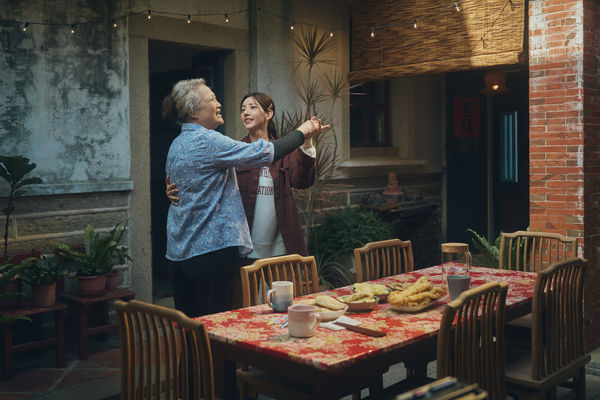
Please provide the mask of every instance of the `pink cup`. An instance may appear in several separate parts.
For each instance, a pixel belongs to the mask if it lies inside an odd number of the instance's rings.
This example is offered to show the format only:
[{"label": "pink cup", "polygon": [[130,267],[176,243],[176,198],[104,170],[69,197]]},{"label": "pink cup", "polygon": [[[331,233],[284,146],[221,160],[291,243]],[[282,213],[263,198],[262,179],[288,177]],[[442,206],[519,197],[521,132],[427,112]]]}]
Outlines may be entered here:
[{"label": "pink cup", "polygon": [[288,329],[289,335],[293,337],[304,338],[313,336],[317,327],[321,320],[321,316],[315,312],[315,307],[311,306],[298,304],[288,307]]}]

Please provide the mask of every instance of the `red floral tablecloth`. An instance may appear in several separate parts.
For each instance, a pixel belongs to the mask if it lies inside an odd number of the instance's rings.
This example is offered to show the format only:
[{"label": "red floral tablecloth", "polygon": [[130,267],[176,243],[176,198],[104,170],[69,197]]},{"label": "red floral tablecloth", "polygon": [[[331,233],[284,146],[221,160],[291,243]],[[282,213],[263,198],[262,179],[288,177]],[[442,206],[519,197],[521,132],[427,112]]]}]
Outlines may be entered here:
[{"label": "red floral tablecloth", "polygon": [[[378,304],[373,311],[365,313],[346,313],[349,317],[361,321],[361,325],[386,332],[386,336],[379,338],[364,335],[344,329],[336,331],[320,327],[312,338],[290,338],[287,328],[281,328],[281,318],[286,314],[274,313],[267,304],[196,318],[205,324],[212,339],[280,357],[290,359],[326,370],[338,369],[374,354],[389,351],[424,339],[438,333],[444,306],[449,300],[447,296],[438,300],[427,310],[414,314],[396,312],[386,303]],[[507,309],[531,301],[536,277],[535,273],[520,272],[478,267],[471,267],[471,287],[491,281],[505,281],[509,283],[506,305]],[[436,266],[404,274],[385,278],[375,281],[382,284],[397,282],[413,282],[423,275],[427,275],[433,284],[441,284],[441,266]],[[323,293],[337,296],[351,293],[352,287],[348,286]],[[315,294],[301,298],[316,297]]]}]

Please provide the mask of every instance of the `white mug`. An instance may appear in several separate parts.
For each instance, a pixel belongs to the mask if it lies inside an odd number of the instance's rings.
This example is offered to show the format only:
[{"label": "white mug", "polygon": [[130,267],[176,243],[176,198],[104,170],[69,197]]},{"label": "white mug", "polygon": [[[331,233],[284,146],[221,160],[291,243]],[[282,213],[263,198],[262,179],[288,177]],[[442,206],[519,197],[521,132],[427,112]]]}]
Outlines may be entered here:
[{"label": "white mug", "polygon": [[289,307],[288,310],[288,329],[289,335],[293,337],[304,338],[313,336],[317,327],[321,321],[321,317],[319,313],[315,312],[315,307],[306,305],[297,304]]},{"label": "white mug", "polygon": [[288,307],[292,305],[293,301],[293,282],[289,281],[275,281],[271,283],[273,288],[268,291],[266,296],[268,305],[272,307],[275,312],[288,312]]}]

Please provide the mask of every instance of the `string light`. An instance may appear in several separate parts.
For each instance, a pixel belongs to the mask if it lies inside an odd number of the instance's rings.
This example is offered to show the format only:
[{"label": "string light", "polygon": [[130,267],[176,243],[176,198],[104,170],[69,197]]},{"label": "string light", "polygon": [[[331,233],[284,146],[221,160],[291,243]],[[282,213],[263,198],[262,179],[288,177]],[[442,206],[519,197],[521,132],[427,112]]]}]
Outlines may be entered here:
[{"label": "string light", "polygon": [[149,21],[152,17],[151,13],[153,12],[149,9],[148,10],[147,14],[147,18]]},{"label": "string light", "polygon": [[70,33],[73,34],[75,33],[75,24],[71,24],[71,26]]},{"label": "string light", "polygon": [[228,14],[225,14],[225,22],[228,23],[229,23],[230,19],[229,20]]},{"label": "string light", "polygon": [[459,3],[458,1],[454,3],[454,6],[457,12],[460,12],[461,10],[460,1]]},{"label": "string light", "polygon": [[329,36],[332,37],[334,36],[334,29],[332,28],[331,27],[330,34]]},{"label": "string light", "polygon": [[374,27],[371,27],[371,31],[370,35],[372,39],[373,37],[374,39],[375,35]]},{"label": "string light", "polygon": [[291,30],[294,30],[296,22],[294,21],[292,21],[292,23],[290,27]]},{"label": "string light", "polygon": [[113,29],[114,27],[115,29],[118,28],[118,25],[115,19],[113,17],[112,22]]},{"label": "string light", "polygon": [[413,22],[413,28],[416,29],[418,28],[417,21],[416,17]]},{"label": "string light", "polygon": [[22,28],[23,33],[24,32],[27,32],[29,28],[29,23],[25,23]]},{"label": "string light", "polygon": [[191,24],[191,16],[192,15],[188,14],[187,19],[187,23],[190,24]]}]

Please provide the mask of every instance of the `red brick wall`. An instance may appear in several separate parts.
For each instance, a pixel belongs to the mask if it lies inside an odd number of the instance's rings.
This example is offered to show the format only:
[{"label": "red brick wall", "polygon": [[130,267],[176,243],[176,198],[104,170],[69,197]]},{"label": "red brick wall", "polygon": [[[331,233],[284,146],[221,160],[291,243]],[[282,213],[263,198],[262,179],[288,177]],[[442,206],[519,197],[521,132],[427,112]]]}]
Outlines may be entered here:
[{"label": "red brick wall", "polygon": [[545,0],[529,2],[530,133],[530,225],[533,230],[558,233],[579,237],[584,256],[589,262],[586,278],[584,322],[585,326],[584,337],[586,349],[590,350],[600,345],[600,269],[596,246],[600,245],[600,154],[598,132],[600,114],[598,50],[598,3],[593,0]]}]

